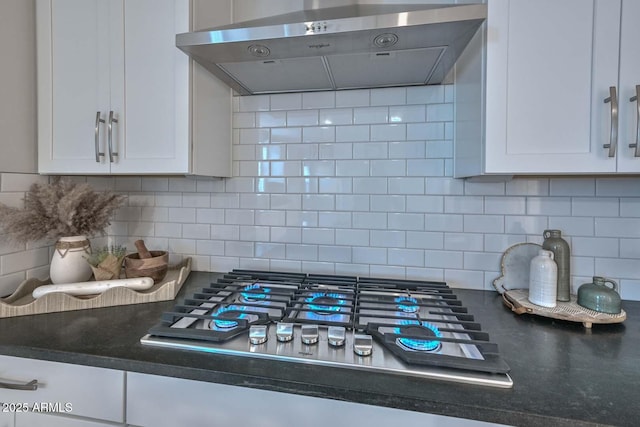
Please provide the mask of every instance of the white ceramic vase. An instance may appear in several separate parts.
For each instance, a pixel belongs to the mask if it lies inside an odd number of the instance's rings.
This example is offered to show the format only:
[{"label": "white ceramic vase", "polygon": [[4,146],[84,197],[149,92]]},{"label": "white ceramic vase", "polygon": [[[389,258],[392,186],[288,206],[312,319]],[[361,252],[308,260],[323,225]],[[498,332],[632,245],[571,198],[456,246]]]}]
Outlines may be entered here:
[{"label": "white ceramic vase", "polygon": [[541,249],[536,257],[531,260],[530,266],[529,294],[528,298],[531,303],[541,306],[551,308],[556,306],[557,290],[557,266],[554,260],[554,253],[550,251]]},{"label": "white ceramic vase", "polygon": [[84,236],[71,236],[69,237],[61,237],[56,243],[55,248],[50,267],[50,278],[53,284],[83,282],[89,280],[92,274],[91,265],[86,261],[91,252],[91,248],[89,240]]}]

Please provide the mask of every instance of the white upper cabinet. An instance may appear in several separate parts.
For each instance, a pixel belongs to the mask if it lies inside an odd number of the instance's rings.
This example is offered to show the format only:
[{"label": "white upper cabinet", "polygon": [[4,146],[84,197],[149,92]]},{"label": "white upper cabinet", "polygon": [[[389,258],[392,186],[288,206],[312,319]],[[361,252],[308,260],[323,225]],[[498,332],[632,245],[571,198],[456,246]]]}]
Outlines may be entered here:
[{"label": "white upper cabinet", "polygon": [[[227,176],[230,170],[230,158],[216,159],[220,168],[200,171],[211,165],[201,154],[202,169],[192,165],[191,129],[190,59],[175,46],[175,34],[190,30],[190,0],[37,0],[38,94],[38,118],[39,172],[57,174],[196,174]],[[230,150],[230,120],[231,98],[228,91],[226,97],[208,100],[222,105],[217,109],[228,116],[221,125],[227,128],[224,138],[212,135],[201,143],[211,146],[199,151],[211,155]],[[217,123],[218,117],[208,119]]]},{"label": "white upper cabinet", "polygon": [[[636,126],[636,119],[628,112],[635,104],[629,102],[631,87],[632,74],[638,72],[638,51],[632,46],[638,38],[638,30],[630,17],[638,16],[639,3],[632,0],[490,0],[486,33],[478,35],[472,46],[464,54],[456,69],[456,121],[455,176],[530,174],[588,174],[630,172],[640,172],[640,158],[632,162],[627,133]],[[486,37],[486,49],[481,53],[482,37]]]}]

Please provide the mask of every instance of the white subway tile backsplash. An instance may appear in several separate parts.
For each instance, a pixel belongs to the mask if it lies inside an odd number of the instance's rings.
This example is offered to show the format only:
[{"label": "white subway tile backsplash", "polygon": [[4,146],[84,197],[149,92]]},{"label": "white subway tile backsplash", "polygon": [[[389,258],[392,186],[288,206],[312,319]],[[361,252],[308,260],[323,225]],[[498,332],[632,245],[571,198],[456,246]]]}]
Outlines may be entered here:
[{"label": "white subway tile backsplash", "polygon": [[477,196],[444,196],[444,213],[461,213],[474,214],[483,213],[484,207],[484,198]]},{"label": "white subway tile backsplash", "polygon": [[367,142],[365,143],[357,143],[353,144],[353,159],[384,159],[388,158],[388,143],[384,142]]},{"label": "white subway tile backsplash", "polygon": [[[640,192],[636,177],[517,177],[505,183],[472,182],[453,178],[453,85],[234,97],[233,162],[234,177],[222,179],[170,177],[73,177],[77,181],[126,193],[130,197],[109,228],[109,241],[130,245],[137,235],[156,248],[171,248],[174,262],[190,255],[196,269],[226,271],[235,267],[413,278],[424,280],[447,280],[451,286],[493,290],[491,283],[499,274],[500,256],[512,245],[525,242],[541,243],[543,229],[559,228],[572,247],[573,285],[598,273],[621,281],[622,296],[640,295],[640,273],[637,268],[640,249],[640,209]],[[0,200],[20,205],[29,181],[47,179],[36,175],[0,174]],[[43,265],[9,273],[0,270],[0,281],[17,280],[47,268],[48,258]],[[36,250],[29,246],[0,252],[0,257]]]},{"label": "white subway tile backsplash", "polygon": [[302,228],[302,243],[307,244],[333,245],[335,242],[335,230],[331,228]]},{"label": "white subway tile backsplash", "polygon": [[316,127],[306,127],[302,128],[302,141],[306,143],[327,143],[336,141],[336,134],[335,127],[331,126],[320,126]]},{"label": "white subway tile backsplash", "polygon": [[256,225],[271,226],[284,226],[286,223],[286,211],[262,210],[256,210],[254,214],[255,223]]},{"label": "white subway tile backsplash", "polygon": [[234,101],[238,101],[238,112],[244,112],[267,111],[270,109],[270,97],[267,95],[257,95],[255,96],[238,96],[234,97]]},{"label": "white subway tile backsplash", "polygon": [[386,107],[368,107],[354,108],[353,113],[353,124],[373,124],[388,123],[389,117],[389,108],[385,106]]},{"label": "white subway tile backsplash", "polygon": [[578,197],[574,197],[572,200],[572,209],[571,214],[574,216],[603,216],[616,217],[619,215],[620,203],[618,198],[606,197],[601,197],[597,198],[593,197],[588,198]]},{"label": "white subway tile backsplash", "polygon": [[640,198],[620,198],[620,216],[625,217],[640,217]]},{"label": "white subway tile backsplash", "polygon": [[389,158],[396,159],[424,159],[426,152],[426,146],[424,141],[400,141],[396,142],[390,142],[388,147],[389,149]]},{"label": "white subway tile backsplash", "polygon": [[353,192],[357,194],[387,194],[387,178],[372,178],[353,178]]},{"label": "white subway tile backsplash", "polygon": [[640,218],[595,218],[595,235],[603,237],[616,237],[623,238],[627,237],[640,238]]},{"label": "white subway tile backsplash", "polygon": [[334,178],[324,177],[319,179],[319,193],[352,193],[352,178]]},{"label": "white subway tile backsplash", "polygon": [[302,162],[302,176],[335,176],[335,161],[331,160],[308,160]]},{"label": "white subway tile backsplash", "polygon": [[435,85],[431,86],[416,86],[407,88],[407,104],[439,104],[444,102],[445,100],[444,90],[445,86],[439,85]]},{"label": "white subway tile backsplash", "polygon": [[410,249],[388,249],[388,262],[392,265],[402,266],[417,267],[424,267],[424,252],[420,250]]},{"label": "white subway tile backsplash", "polygon": [[388,229],[405,230],[414,230],[418,231],[424,229],[424,215],[415,213],[398,213],[394,212],[392,213],[388,213]]},{"label": "white subway tile backsplash", "polygon": [[553,216],[549,218],[548,228],[561,230],[563,235],[572,236],[594,236],[595,231],[594,218],[582,217],[581,218],[564,216],[562,217],[555,217]]},{"label": "white subway tile backsplash", "polygon": [[353,107],[370,106],[370,90],[350,90],[348,91],[339,91],[335,93],[335,107]]},{"label": "white subway tile backsplash", "polygon": [[286,245],[282,243],[273,243],[255,242],[255,256],[259,258],[272,258],[281,259],[285,258],[286,254]]},{"label": "white subway tile backsplash", "polygon": [[[297,143],[302,142],[302,129],[298,127],[289,127],[287,128],[272,128],[270,134],[270,138],[267,139],[267,141],[276,144]],[[266,130],[267,134],[268,136],[268,130]]]},{"label": "white subway tile backsplash", "polygon": [[351,159],[353,156],[353,145],[350,143],[326,143],[318,145],[319,149],[319,153],[318,157],[321,159]]},{"label": "white subway tile backsplash", "polygon": [[381,177],[386,176],[406,176],[406,160],[370,160],[370,172],[371,176],[377,176]]},{"label": "white subway tile backsplash", "polygon": [[287,112],[286,119],[286,126],[317,126],[320,124],[319,119],[319,110],[300,110],[298,111],[291,111]]},{"label": "white subway tile backsplash", "polygon": [[[352,216],[351,212],[335,212],[332,211],[328,212],[318,212],[318,221],[317,225],[321,227],[338,229],[351,228],[352,226]],[[336,230],[336,233],[342,232],[342,230]]]},{"label": "white subway tile backsplash", "polygon": [[318,144],[287,144],[286,158],[290,160],[295,160],[318,159],[318,152],[319,151]]},{"label": "white subway tile backsplash", "polygon": [[571,214],[571,199],[567,197],[528,197],[526,204],[526,213],[530,215],[544,215],[563,216]]},{"label": "white subway tile backsplash", "polygon": [[372,141],[395,141],[399,140],[401,141],[407,139],[407,133],[405,124],[372,124],[370,130],[371,134],[370,137]]},{"label": "white subway tile backsplash", "polygon": [[[210,239],[210,225],[206,224],[182,224],[182,238],[189,239]],[[166,237],[171,237],[170,235]]]},{"label": "white subway tile backsplash", "polygon": [[319,125],[351,125],[353,122],[353,113],[351,109],[347,108],[342,108],[338,109],[323,109],[319,111]]},{"label": "white subway tile backsplash", "polygon": [[389,121],[392,123],[398,123],[402,122],[407,123],[416,122],[421,123],[425,121],[426,108],[425,105],[403,105],[401,106],[394,106],[389,108]]},{"label": "white subway tile backsplash", "polygon": [[318,246],[314,245],[298,244],[286,244],[286,258],[289,260],[312,261],[318,261]]},{"label": "white subway tile backsplash", "polygon": [[444,233],[444,249],[458,251],[474,251],[479,252],[484,250],[484,235],[475,233]]},{"label": "white subway tile backsplash", "polygon": [[509,234],[541,234],[544,230],[548,228],[548,219],[544,216],[515,216],[507,215],[505,218],[505,232]]},{"label": "white subway tile backsplash", "polygon": [[322,262],[338,262],[340,263],[351,262],[351,248],[343,246],[318,246],[318,260]]},{"label": "white subway tile backsplash", "polygon": [[[260,128],[281,127],[286,126],[287,122],[287,113],[279,111],[271,111],[267,112],[260,112],[256,113],[255,125]],[[241,128],[246,126],[236,126]]]},{"label": "white subway tile backsplash", "polygon": [[361,212],[352,212],[352,220],[354,228],[375,230],[376,229],[387,229],[387,213]]},{"label": "white subway tile backsplash", "polygon": [[370,198],[370,210],[376,212],[404,212],[406,208],[406,200],[404,196],[398,195],[372,195]]},{"label": "white subway tile backsplash", "polygon": [[291,94],[281,94],[271,95],[270,104],[270,110],[300,110],[302,106],[302,95],[299,93],[293,93]]},{"label": "white subway tile backsplash", "polygon": [[302,229],[297,227],[271,227],[271,242],[284,243],[301,243],[302,239]]},{"label": "white subway tile backsplash", "polygon": [[387,250],[384,248],[360,247],[353,247],[352,252],[352,258],[353,262],[357,263],[370,264],[386,264],[387,260]]},{"label": "white subway tile backsplash", "polygon": [[370,137],[370,127],[367,125],[355,125],[351,126],[335,126],[335,138],[336,142],[348,142],[369,141]]},{"label": "white subway tile backsplash", "polygon": [[394,105],[402,105],[406,104],[406,97],[407,92],[406,88],[402,87],[397,87],[393,88],[384,88],[371,92],[370,102],[372,106],[381,105],[381,106]]},{"label": "white subway tile backsplash", "polygon": [[432,122],[436,122],[441,121],[441,122],[453,120],[454,112],[453,104],[449,103],[443,104],[431,104],[427,105],[426,109],[426,113],[427,121]]},{"label": "white subway tile backsplash", "polygon": [[336,105],[336,99],[335,92],[307,92],[302,94],[303,101],[302,104],[302,109],[323,108],[334,108]]},{"label": "white subway tile backsplash", "polygon": [[370,230],[370,245],[376,247],[385,247],[389,248],[393,247],[398,248],[402,248],[406,247],[406,231],[375,230]]},{"label": "white subway tile backsplash", "polygon": [[370,211],[370,196],[366,195],[342,195],[338,194],[336,197],[336,211]]},{"label": "white subway tile backsplash", "polygon": [[440,232],[417,232],[413,231],[407,233],[406,238],[406,248],[431,249],[444,249],[444,233]]}]

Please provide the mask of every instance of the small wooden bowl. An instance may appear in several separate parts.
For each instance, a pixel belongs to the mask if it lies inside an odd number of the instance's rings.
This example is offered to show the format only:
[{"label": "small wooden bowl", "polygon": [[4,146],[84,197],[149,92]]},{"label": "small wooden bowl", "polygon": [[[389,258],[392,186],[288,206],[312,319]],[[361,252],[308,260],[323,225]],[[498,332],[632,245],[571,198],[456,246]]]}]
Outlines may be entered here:
[{"label": "small wooden bowl", "polygon": [[125,275],[128,278],[143,277],[150,277],[157,283],[163,280],[167,273],[168,269],[168,251],[150,251],[152,258],[141,259],[138,253],[130,254],[124,257]]}]

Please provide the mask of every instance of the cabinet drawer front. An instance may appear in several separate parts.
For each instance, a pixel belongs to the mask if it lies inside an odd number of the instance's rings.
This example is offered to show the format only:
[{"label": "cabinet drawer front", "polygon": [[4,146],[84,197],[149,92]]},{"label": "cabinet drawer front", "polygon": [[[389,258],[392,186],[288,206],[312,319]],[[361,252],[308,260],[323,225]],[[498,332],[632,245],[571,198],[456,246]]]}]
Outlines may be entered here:
[{"label": "cabinet drawer front", "polygon": [[0,356],[0,382],[16,384],[24,384],[34,379],[38,381],[38,388],[34,391],[11,390],[0,388],[0,402],[14,404],[28,412],[50,410],[74,416],[80,416],[118,422],[124,422],[124,373],[120,371],[91,367],[6,356]]},{"label": "cabinet drawer front", "polygon": [[17,414],[16,418],[15,427],[112,427],[117,426],[111,423],[105,423],[98,421],[94,421],[83,419],[77,419],[61,416],[40,414],[36,413],[24,413],[22,414]]}]

